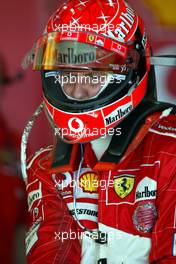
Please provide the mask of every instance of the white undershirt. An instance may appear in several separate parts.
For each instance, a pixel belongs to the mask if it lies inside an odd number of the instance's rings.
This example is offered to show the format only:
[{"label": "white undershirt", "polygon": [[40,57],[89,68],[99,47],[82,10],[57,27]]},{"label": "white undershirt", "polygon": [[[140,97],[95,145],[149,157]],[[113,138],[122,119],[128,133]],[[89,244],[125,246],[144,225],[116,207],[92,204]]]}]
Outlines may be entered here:
[{"label": "white undershirt", "polygon": [[102,156],[107,149],[111,141],[112,137],[113,136],[107,135],[106,136],[99,138],[95,140],[91,141],[91,145],[94,152],[98,160],[100,160]]}]

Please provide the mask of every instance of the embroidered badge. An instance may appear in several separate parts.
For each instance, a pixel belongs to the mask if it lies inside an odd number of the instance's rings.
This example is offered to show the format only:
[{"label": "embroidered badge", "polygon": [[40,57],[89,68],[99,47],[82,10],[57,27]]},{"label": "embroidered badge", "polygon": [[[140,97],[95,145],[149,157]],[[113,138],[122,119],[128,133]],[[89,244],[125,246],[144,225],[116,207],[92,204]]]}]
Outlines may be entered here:
[{"label": "embroidered badge", "polygon": [[150,202],[139,205],[135,210],[133,216],[133,222],[135,227],[138,231],[146,233],[150,233],[151,232],[156,220],[157,216],[157,212],[156,208],[154,204]]},{"label": "embroidered badge", "polygon": [[126,196],[130,194],[133,189],[134,185],[134,177],[136,176],[128,174],[122,174],[124,175],[119,175],[114,177],[114,189],[117,195],[122,199],[126,197]]}]

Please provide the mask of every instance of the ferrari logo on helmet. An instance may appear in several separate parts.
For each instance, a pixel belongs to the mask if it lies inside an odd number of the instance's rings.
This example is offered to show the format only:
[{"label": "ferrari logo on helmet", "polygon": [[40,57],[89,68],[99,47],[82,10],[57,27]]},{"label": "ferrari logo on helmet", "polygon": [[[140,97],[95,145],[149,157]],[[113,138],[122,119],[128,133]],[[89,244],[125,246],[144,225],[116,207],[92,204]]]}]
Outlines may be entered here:
[{"label": "ferrari logo on helmet", "polygon": [[122,199],[126,197],[126,196],[130,194],[134,186],[134,175],[126,174],[122,174],[124,175],[115,176],[114,179],[114,189],[117,195]]},{"label": "ferrari logo on helmet", "polygon": [[92,35],[88,35],[87,37],[87,41],[91,43],[92,42],[95,40],[95,36]]}]

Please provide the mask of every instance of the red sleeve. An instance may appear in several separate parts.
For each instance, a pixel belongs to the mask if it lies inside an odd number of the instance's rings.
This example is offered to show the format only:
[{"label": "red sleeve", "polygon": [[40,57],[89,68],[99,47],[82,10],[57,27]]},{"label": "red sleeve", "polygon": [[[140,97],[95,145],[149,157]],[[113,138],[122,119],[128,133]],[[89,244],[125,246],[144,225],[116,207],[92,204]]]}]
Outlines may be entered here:
[{"label": "red sleeve", "polygon": [[30,213],[31,219],[30,224],[30,228],[28,232],[26,241],[28,260],[28,264],[53,263],[57,263],[76,264],[80,263],[80,246],[78,238],[71,239],[69,232],[76,233],[75,221],[69,213],[68,209],[63,200],[60,196],[50,174],[48,174],[43,170],[39,170],[37,163],[34,162],[34,165],[29,169],[28,176],[29,181],[27,187],[28,201],[28,205]]},{"label": "red sleeve", "polygon": [[152,236],[152,249],[150,257],[150,263],[167,264],[176,264],[176,175],[171,165],[169,170],[168,165],[165,170],[166,176],[170,174],[172,175],[167,179],[158,193],[157,201],[158,213],[158,217]]}]

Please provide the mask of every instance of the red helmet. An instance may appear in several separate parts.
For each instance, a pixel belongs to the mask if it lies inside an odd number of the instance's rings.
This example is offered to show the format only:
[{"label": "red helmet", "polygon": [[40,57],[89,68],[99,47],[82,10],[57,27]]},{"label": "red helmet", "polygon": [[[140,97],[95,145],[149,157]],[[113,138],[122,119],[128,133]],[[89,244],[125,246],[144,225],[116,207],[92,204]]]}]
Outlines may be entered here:
[{"label": "red helmet", "polygon": [[[59,8],[50,18],[43,35],[37,42],[35,51],[34,66],[34,70],[42,70],[42,77],[44,101],[48,115],[61,134],[70,142],[83,142],[92,140],[110,132],[139,104],[146,94],[148,75],[150,68],[150,48],[144,27],[141,19],[125,0],[72,0]],[[99,81],[101,76],[107,76],[96,95],[82,100],[68,96],[63,88],[63,81],[62,83],[60,77],[71,72],[76,73],[78,78],[79,73],[90,77],[99,75]],[[66,88],[70,89],[69,83]]]}]

